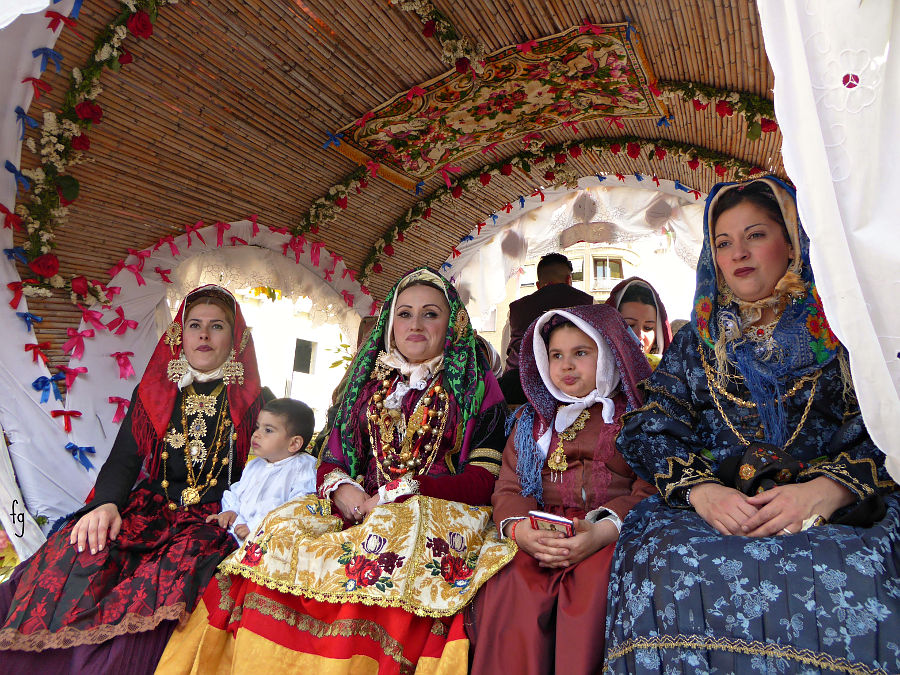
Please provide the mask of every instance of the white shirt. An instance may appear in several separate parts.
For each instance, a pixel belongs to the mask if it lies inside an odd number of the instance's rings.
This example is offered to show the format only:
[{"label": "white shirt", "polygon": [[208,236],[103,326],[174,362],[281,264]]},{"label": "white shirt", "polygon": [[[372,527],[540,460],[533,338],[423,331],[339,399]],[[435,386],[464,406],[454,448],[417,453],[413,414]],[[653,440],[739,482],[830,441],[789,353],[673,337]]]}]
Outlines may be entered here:
[{"label": "white shirt", "polygon": [[255,458],[246,465],[240,481],[233,484],[222,496],[222,511],[234,511],[238,514],[229,531],[240,541],[234,533],[234,527],[239,524],[246,524],[252,534],[266,515],[275,508],[297,497],[316,492],[316,459],[307,453],[296,453],[284,459],[271,463],[262,458]]}]

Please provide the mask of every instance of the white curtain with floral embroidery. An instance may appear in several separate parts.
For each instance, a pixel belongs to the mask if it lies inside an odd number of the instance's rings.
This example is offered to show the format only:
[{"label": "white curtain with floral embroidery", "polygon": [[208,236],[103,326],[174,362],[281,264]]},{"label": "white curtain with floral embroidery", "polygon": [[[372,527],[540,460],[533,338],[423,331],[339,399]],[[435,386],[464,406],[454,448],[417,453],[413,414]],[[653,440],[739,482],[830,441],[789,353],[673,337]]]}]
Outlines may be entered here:
[{"label": "white curtain with floral embroidery", "polygon": [[787,172],[797,188],[800,215],[811,240],[811,254],[818,287],[832,328],[849,350],[851,366],[862,412],[873,440],[887,454],[887,468],[896,482],[900,480],[900,312],[896,309],[900,290],[900,221],[896,196],[900,175],[900,4],[887,0],[758,0],[766,50],[775,75],[775,110],[784,138],[782,151]]}]

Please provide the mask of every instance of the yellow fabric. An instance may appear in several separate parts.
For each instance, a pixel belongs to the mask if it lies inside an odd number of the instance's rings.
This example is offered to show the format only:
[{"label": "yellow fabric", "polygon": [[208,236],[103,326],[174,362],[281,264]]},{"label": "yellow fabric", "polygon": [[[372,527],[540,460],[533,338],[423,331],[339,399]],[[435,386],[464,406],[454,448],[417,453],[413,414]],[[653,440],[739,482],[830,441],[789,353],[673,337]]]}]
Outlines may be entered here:
[{"label": "yellow fabric", "polygon": [[232,672],[231,666],[233,655],[234,641],[229,633],[212,627],[208,621],[208,613],[202,600],[184,626],[179,626],[170,639],[155,672],[161,675],[227,675]]},{"label": "yellow fabric", "polygon": [[329,503],[309,496],[288,503],[271,511],[244,545],[220,564],[220,572],[243,576],[278,591],[332,603],[352,602],[385,607],[399,607],[419,616],[438,617],[455,615],[473,598],[478,588],[515,556],[516,547],[508,540],[500,540],[491,519],[491,510],[417,495],[400,504],[393,503],[376,507],[360,525],[341,531],[341,519],[329,514]]}]

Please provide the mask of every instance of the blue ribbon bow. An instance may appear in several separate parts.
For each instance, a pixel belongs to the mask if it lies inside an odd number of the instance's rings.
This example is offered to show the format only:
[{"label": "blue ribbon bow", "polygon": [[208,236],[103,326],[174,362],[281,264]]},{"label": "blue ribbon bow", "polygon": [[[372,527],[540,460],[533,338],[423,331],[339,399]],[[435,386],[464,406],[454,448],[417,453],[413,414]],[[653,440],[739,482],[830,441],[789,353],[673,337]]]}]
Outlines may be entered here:
[{"label": "blue ribbon bow", "polygon": [[16,106],[15,111],[18,122],[22,124],[22,128],[20,138],[20,140],[24,140],[26,131],[26,127],[31,128],[37,128],[39,125],[38,121],[27,115],[23,108],[20,106]]},{"label": "blue ribbon bow", "polygon": [[499,217],[497,214],[491,214],[491,216],[490,216],[493,221],[493,225],[496,225]]},{"label": "blue ribbon bow", "polygon": [[26,256],[25,251],[22,247],[18,246],[16,247],[3,249],[3,251],[9,261],[17,260],[23,264],[29,264]]},{"label": "blue ribbon bow", "polygon": [[343,131],[336,134],[329,132],[327,132],[328,139],[322,147],[326,150],[332,143],[335,147],[339,147],[342,144],[340,139],[344,137]]},{"label": "blue ribbon bow", "polygon": [[48,47],[41,47],[33,50],[32,54],[36,59],[39,55],[41,58],[41,62],[40,69],[42,73],[46,70],[49,61],[53,61],[58,74],[61,70],[61,64],[63,57],[60,53]]},{"label": "blue ribbon bow", "polygon": [[599,180],[597,181],[602,182],[606,180],[607,178],[606,176],[602,176],[599,174],[595,174],[595,177]]},{"label": "blue ribbon bow", "polygon": [[93,446],[77,446],[73,441],[66,444],[65,449],[70,452],[75,459],[87,470],[93,469],[94,467],[87,455],[96,453]]},{"label": "blue ribbon bow", "polygon": [[671,115],[661,117],[656,123],[656,127],[671,127],[670,121],[674,119],[674,115],[670,114]]},{"label": "blue ribbon bow", "polygon": [[460,243],[474,241],[474,236],[470,234],[471,235],[467,235],[460,240]]},{"label": "blue ribbon bow", "polygon": [[26,325],[28,333],[32,331],[32,327],[34,323],[39,323],[43,321],[43,318],[29,312],[16,312],[16,315],[24,321]]},{"label": "blue ribbon bow", "polygon": [[452,266],[452,264],[448,262],[444,262],[440,267],[441,272],[442,271],[446,269],[450,269]]},{"label": "blue ribbon bow", "polygon": [[[83,0],[76,0],[70,12],[69,16],[74,19],[77,19],[82,5]],[[55,5],[63,0],[54,0]]]},{"label": "blue ribbon bow", "polygon": [[56,383],[57,382],[65,379],[65,374],[61,372],[49,377],[43,376],[39,377],[32,383],[32,387],[37,391],[41,392],[41,403],[47,403],[51,390],[57,402],[62,400],[61,393]]},{"label": "blue ribbon bow", "polygon": [[419,181],[416,185],[415,190],[415,194],[416,196],[420,196],[424,191],[425,185],[424,181]]},{"label": "blue ribbon bow", "polygon": [[519,198],[520,208],[524,208],[525,204],[525,197],[520,195]]},{"label": "blue ribbon bow", "polygon": [[679,181],[675,179],[674,184],[674,186],[676,190],[682,190],[680,191],[690,192],[691,190]]},{"label": "blue ribbon bow", "polygon": [[638,182],[640,182],[644,180],[644,178],[641,173],[635,172],[633,175]]},{"label": "blue ribbon bow", "polygon": [[6,160],[5,165],[6,170],[13,174],[14,177],[17,184],[17,192],[18,190],[18,184],[21,183],[23,189],[27,193],[30,189],[30,182],[10,160]]}]

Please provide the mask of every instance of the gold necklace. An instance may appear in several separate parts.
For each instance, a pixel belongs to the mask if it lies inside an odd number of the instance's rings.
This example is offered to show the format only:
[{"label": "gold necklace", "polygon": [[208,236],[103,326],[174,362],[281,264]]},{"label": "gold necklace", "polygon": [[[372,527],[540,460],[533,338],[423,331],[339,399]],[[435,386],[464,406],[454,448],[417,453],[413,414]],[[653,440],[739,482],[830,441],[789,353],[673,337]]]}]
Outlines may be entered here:
[{"label": "gold necklace", "polygon": [[[198,503],[207,490],[217,484],[218,475],[229,462],[229,456],[219,457],[231,425],[228,414],[228,406],[227,395],[223,396],[217,419],[216,430],[211,444],[212,456],[205,482],[200,483],[193,467],[196,463],[201,470],[209,456],[209,451],[203,442],[207,432],[206,417],[216,417],[217,400],[225,387],[225,382],[221,382],[210,395],[196,394],[192,384],[185,388],[182,399],[181,412],[181,432],[171,425],[164,438],[167,445],[176,450],[183,448],[187,475],[187,487],[181,492],[181,503],[185,508]],[[168,491],[169,483],[166,474],[166,463],[169,456],[168,449],[160,453],[163,464],[163,477],[161,482],[170,510],[174,510],[178,507],[169,497]],[[188,415],[195,415],[188,424]]]},{"label": "gold necklace", "polygon": [[570,441],[574,440],[578,432],[584,429],[586,423],[590,416],[590,410],[584,409],[572,424],[566,429],[558,433],[558,442],[556,447],[553,452],[548,455],[547,460],[547,465],[551,472],[551,481],[555,482],[561,480],[562,474],[568,469],[568,464],[564,448],[564,441]]}]

